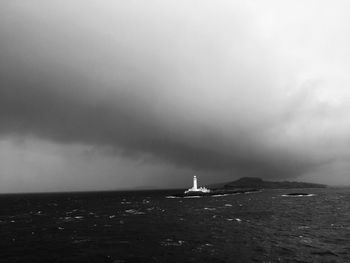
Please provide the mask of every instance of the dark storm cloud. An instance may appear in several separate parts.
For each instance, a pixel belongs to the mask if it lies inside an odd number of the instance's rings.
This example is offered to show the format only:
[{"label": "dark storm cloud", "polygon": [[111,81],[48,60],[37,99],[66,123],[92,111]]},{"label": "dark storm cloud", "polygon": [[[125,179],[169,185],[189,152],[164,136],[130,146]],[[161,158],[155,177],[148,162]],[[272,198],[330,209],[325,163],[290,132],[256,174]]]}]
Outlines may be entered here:
[{"label": "dark storm cloud", "polygon": [[[226,138],[215,130],[215,124],[211,127],[192,124],[188,128],[179,118],[175,123],[165,115],[160,117],[155,116],[149,104],[142,99],[120,91],[110,92],[109,96],[99,99],[94,92],[85,86],[92,86],[92,81],[67,72],[63,75],[56,76],[55,72],[62,72],[59,68],[42,69],[40,65],[25,65],[7,60],[1,71],[0,110],[0,116],[1,122],[0,131],[2,135],[30,135],[62,143],[79,143],[96,145],[115,148],[117,153],[122,153],[126,155],[149,154],[155,157],[177,165],[189,167],[200,170],[212,170],[241,172],[252,175],[271,176],[295,176],[303,172],[310,164],[304,161],[293,154],[289,156],[285,153],[279,154],[266,150],[258,145],[251,142],[249,136],[243,133]],[[130,84],[147,86],[146,80]]]},{"label": "dark storm cloud", "polygon": [[[208,2],[200,6],[175,2],[142,4],[107,2],[100,5],[96,2],[64,4],[54,1],[49,5],[42,1],[30,1],[33,5],[14,2],[2,3],[0,30],[2,40],[0,52],[0,132],[2,136],[16,136],[35,137],[67,145],[76,143],[112,149],[114,153],[130,157],[143,156],[158,161],[204,171],[216,171],[235,174],[285,178],[299,176],[323,165],[334,158],[333,154],[324,154],[324,133],[342,142],[343,134],[334,134],[333,127],[339,122],[332,117],[346,111],[337,94],[330,91],[331,84],[340,83],[343,78],[320,66],[318,53],[313,56],[308,47],[298,42],[300,29],[308,16],[307,12],[300,14],[301,19],[298,25],[290,16],[283,16],[288,8],[280,7],[280,13],[258,12],[259,3],[213,5]],[[320,32],[309,42],[317,43],[324,38]],[[312,45],[313,52],[324,52],[323,47],[316,51]],[[289,28],[288,34],[284,33],[283,25]],[[337,66],[341,68],[347,66],[340,61]],[[340,90],[346,95],[345,88]]]}]

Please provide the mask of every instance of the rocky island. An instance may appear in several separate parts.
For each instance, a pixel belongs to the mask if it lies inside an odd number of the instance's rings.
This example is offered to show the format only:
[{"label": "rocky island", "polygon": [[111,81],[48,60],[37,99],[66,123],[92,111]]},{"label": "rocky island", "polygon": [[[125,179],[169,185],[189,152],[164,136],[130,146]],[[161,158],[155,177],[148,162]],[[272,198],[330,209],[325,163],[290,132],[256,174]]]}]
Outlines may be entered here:
[{"label": "rocky island", "polygon": [[282,182],[264,181],[263,179],[256,177],[247,177],[241,178],[235,181],[208,185],[207,187],[197,187],[197,179],[194,175],[193,182],[193,187],[185,191],[183,194],[177,195],[182,197],[191,196],[209,196],[220,195],[235,194],[253,192],[259,191],[263,189],[285,189],[318,188],[326,188],[327,186],[322,184],[318,184],[310,183],[299,182],[281,181]]}]

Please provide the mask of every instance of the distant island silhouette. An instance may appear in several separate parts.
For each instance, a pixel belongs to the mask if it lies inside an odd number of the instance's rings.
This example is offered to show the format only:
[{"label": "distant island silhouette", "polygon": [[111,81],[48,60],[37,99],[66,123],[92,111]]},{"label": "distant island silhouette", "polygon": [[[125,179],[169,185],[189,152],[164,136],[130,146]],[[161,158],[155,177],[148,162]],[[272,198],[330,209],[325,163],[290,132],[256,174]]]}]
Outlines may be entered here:
[{"label": "distant island silhouette", "polygon": [[250,188],[257,189],[283,189],[304,188],[325,188],[328,186],[323,184],[308,183],[302,182],[280,181],[275,182],[273,181],[265,181],[258,177],[244,177],[235,181],[208,185],[207,187],[214,190],[217,189],[223,190],[244,189]]}]

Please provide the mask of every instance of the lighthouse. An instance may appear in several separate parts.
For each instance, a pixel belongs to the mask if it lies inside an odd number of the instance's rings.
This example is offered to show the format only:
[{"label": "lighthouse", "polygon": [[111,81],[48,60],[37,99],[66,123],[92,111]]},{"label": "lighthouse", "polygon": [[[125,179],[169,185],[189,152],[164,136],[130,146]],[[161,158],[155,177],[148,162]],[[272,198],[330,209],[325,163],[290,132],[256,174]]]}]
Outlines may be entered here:
[{"label": "lighthouse", "polygon": [[193,192],[197,192],[208,193],[210,192],[210,190],[204,187],[200,187],[198,188],[197,182],[197,178],[195,175],[193,178],[193,187],[189,189],[186,192],[185,190],[185,194]]},{"label": "lighthouse", "polygon": [[193,178],[193,189],[192,187],[193,191],[197,191],[198,190],[197,185],[197,179],[195,175]]}]

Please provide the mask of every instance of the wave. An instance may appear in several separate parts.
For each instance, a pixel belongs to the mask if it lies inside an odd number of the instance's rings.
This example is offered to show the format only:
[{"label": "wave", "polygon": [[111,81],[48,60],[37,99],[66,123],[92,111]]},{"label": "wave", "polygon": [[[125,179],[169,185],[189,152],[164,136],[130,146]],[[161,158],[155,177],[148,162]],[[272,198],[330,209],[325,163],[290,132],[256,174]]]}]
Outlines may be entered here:
[{"label": "wave", "polygon": [[280,196],[285,197],[308,197],[315,196],[315,194],[304,194],[296,195],[284,194]]}]

